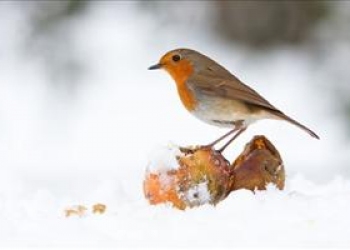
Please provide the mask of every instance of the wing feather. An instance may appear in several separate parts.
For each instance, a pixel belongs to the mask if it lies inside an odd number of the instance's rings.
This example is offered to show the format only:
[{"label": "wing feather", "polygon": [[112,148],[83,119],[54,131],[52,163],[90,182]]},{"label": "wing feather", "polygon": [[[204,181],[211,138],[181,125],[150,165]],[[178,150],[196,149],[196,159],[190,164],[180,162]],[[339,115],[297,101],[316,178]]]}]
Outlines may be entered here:
[{"label": "wing feather", "polygon": [[233,100],[238,100],[256,107],[267,109],[273,114],[295,125],[309,133],[312,136],[319,139],[319,136],[314,132],[305,126],[286,115],[271,104],[253,89],[243,83],[237,78],[228,72],[224,72],[226,76],[222,77],[219,76],[209,69],[204,72],[206,73],[198,73],[188,79],[187,83],[189,88],[203,95],[205,95],[225,98]]},{"label": "wing feather", "polygon": [[188,81],[189,88],[199,92],[204,95],[215,96],[220,96],[220,97],[234,100],[238,100],[243,102],[275,111],[280,112],[278,109],[271,104],[253,89],[243,83],[238,79],[232,75],[231,75],[230,79],[224,79],[216,76],[212,76],[209,74],[197,74],[191,77]]}]

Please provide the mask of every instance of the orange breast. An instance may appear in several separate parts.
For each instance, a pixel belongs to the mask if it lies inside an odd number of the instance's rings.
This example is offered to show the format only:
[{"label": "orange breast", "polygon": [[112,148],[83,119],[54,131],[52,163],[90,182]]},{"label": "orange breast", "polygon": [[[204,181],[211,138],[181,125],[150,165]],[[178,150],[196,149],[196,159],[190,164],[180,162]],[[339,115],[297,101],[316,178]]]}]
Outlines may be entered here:
[{"label": "orange breast", "polygon": [[186,108],[187,110],[192,111],[195,109],[197,103],[194,95],[191,90],[187,87],[186,82],[189,77],[193,72],[193,68],[191,64],[187,61],[183,60],[178,63],[179,64],[167,66],[165,68],[175,81],[177,86],[178,93],[183,104]]}]

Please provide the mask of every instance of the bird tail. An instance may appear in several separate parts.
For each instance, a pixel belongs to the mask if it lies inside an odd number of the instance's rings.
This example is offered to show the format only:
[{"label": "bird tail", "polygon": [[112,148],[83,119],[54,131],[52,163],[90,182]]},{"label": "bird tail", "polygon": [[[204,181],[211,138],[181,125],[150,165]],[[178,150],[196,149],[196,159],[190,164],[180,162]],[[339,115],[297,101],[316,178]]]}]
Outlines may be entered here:
[{"label": "bird tail", "polygon": [[274,112],[274,115],[278,116],[278,117],[291,123],[300,128],[309,134],[313,137],[317,139],[320,139],[318,135],[310,129],[303,125],[281,112]]}]

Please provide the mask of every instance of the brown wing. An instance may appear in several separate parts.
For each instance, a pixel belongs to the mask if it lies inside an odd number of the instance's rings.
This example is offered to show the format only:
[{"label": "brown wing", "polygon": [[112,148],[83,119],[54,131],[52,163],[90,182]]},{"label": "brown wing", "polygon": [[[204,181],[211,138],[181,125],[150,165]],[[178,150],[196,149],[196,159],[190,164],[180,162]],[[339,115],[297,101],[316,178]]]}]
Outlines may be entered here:
[{"label": "brown wing", "polygon": [[308,133],[313,137],[319,139],[319,136],[314,132],[305,126],[286,115],[271,104],[254,90],[240,81],[235,76],[231,75],[230,79],[224,79],[214,76],[210,74],[197,74],[188,80],[188,87],[195,90],[202,94],[212,96],[218,96],[229,99],[241,101],[254,106],[261,107],[269,110],[273,114],[283,119],[288,121],[304,130]]},{"label": "brown wing", "polygon": [[242,101],[243,102],[275,111],[280,112],[278,109],[271,104],[253,89],[243,83],[238,79],[232,75],[229,79],[223,79],[217,76],[213,76],[209,73],[210,74],[197,74],[193,76],[188,80],[188,84],[189,88],[193,89],[198,92],[205,95],[214,96],[218,96],[229,99]]}]

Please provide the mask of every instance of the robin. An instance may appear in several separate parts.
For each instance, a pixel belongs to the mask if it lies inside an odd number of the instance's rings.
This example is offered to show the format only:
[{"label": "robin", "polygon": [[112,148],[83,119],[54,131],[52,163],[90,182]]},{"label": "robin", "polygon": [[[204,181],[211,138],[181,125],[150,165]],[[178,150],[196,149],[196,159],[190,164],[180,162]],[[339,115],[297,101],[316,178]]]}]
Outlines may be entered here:
[{"label": "robin", "polygon": [[254,122],[263,119],[268,119],[285,120],[295,125],[308,133],[313,137],[319,139],[319,136],[311,130],[288,116],[271,104],[253,89],[246,85],[230,72],[210,58],[194,50],[181,48],[170,51],[162,56],[159,63],[149,67],[149,70],[164,69],[168,72],[175,81],[180,99],[187,110],[196,117],[207,123],[221,127],[230,127],[230,131],[204,147],[212,147],[232,134],[233,136],[219,151],[221,152]]}]

